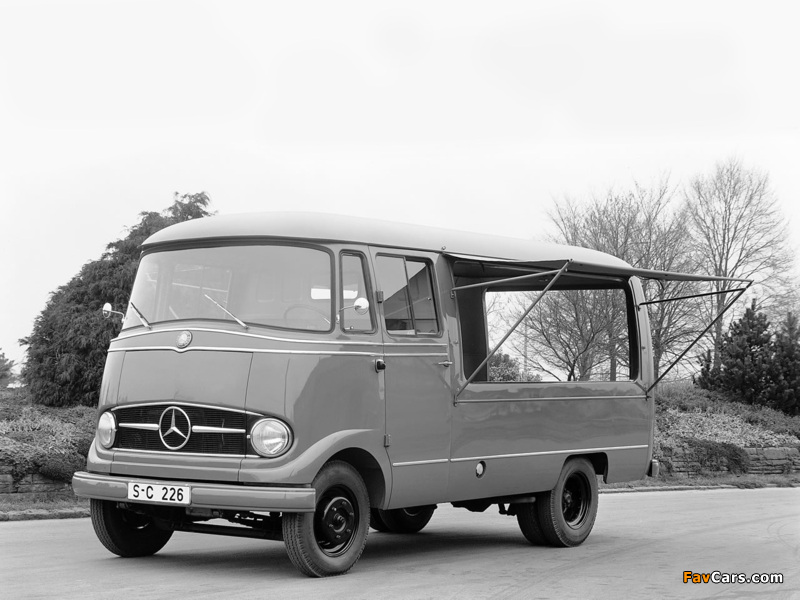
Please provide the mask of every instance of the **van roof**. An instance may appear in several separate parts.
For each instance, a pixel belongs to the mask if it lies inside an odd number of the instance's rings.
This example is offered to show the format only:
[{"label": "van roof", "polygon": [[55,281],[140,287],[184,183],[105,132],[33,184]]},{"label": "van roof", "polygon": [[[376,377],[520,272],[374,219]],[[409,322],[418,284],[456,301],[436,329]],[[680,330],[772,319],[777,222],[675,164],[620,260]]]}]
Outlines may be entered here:
[{"label": "van roof", "polygon": [[441,253],[458,259],[488,263],[507,263],[539,269],[559,268],[568,261],[569,271],[625,277],[635,276],[666,281],[709,281],[713,280],[744,281],[750,280],[641,269],[609,254],[586,248],[507,237],[344,215],[306,212],[261,212],[213,216],[184,222],[166,228],[150,236],[143,244],[143,251],[151,250],[158,246],[190,242],[218,242],[264,238],[315,242],[354,243],[399,249],[420,250]]},{"label": "van roof", "polygon": [[219,241],[233,239],[265,237],[320,242],[355,243],[395,248],[411,249],[503,260],[528,262],[572,260],[616,267],[629,267],[628,263],[605,253],[589,249],[509,237],[483,234],[381,220],[333,214],[294,212],[261,212],[212,216],[176,224],[153,234],[143,244],[143,249],[148,250],[157,245],[191,241]]}]

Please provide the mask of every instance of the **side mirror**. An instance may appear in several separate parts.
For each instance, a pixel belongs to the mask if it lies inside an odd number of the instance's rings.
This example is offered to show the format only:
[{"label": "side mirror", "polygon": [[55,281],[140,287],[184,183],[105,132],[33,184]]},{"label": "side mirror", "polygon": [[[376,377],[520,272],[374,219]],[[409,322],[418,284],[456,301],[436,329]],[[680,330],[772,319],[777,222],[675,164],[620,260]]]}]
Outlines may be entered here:
[{"label": "side mirror", "polygon": [[365,297],[360,297],[355,300],[353,305],[347,306],[342,307],[339,312],[349,309],[354,309],[357,314],[362,316],[368,313],[370,305],[369,301]]},{"label": "side mirror", "polygon": [[368,313],[370,304],[368,300],[364,297],[360,297],[355,300],[353,307],[355,311],[359,315],[365,315]]},{"label": "side mirror", "polygon": [[113,310],[110,303],[106,302],[102,308],[102,314],[104,318],[108,319],[113,314],[118,315],[124,319],[124,314],[118,311]]}]

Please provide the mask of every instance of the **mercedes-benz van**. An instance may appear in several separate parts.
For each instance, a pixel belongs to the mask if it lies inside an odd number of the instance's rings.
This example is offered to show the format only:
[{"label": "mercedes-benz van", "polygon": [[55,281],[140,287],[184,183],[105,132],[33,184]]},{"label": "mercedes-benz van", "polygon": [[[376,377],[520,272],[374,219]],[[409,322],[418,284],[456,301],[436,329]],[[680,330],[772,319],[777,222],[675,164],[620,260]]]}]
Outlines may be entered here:
[{"label": "mercedes-benz van", "polygon": [[[607,482],[637,480],[652,472],[654,405],[650,330],[640,277],[675,279],[678,275],[635,269],[618,258],[587,249],[333,215],[268,213],[211,217],[177,224],[147,239],[119,336],[110,343],[100,397],[97,431],[85,471],[74,474],[74,492],[91,500],[92,524],[102,544],[120,556],[145,556],[161,550],[175,530],[284,540],[293,565],[311,577],[348,572],[361,555],[370,528],[386,534],[419,532],[442,502],[480,512],[493,505],[517,520],[523,535],[534,544],[576,546],[588,537],[597,516],[598,477]],[[509,346],[523,327],[525,358]],[[503,360],[525,368],[500,370]],[[497,305],[505,307],[504,320],[497,318]]]}]

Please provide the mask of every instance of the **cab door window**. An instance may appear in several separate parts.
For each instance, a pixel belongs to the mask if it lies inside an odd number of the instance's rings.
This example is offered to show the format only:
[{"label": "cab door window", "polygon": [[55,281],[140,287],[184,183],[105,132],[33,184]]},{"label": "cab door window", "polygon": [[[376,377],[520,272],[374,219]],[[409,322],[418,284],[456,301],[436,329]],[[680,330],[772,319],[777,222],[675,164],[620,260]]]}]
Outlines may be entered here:
[{"label": "cab door window", "polygon": [[366,314],[360,314],[354,307],[356,300],[360,298],[370,299],[367,283],[367,277],[364,258],[362,254],[344,253],[341,256],[341,276],[340,317],[341,329],[346,332],[368,332],[374,330],[373,309],[371,304]]},{"label": "cab door window", "polygon": [[433,290],[434,289],[431,265],[428,261],[416,258],[379,255],[376,260],[379,281],[384,297],[383,305],[385,326],[388,333],[395,335],[439,334],[440,330]]}]

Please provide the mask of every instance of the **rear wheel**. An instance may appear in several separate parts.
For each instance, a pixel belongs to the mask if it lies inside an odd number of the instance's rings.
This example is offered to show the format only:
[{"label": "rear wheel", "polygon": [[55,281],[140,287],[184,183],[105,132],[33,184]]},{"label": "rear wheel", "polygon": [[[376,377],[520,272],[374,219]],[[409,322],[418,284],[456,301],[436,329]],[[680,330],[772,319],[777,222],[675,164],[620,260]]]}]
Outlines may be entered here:
[{"label": "rear wheel", "polygon": [[372,508],[370,512],[370,527],[375,530],[379,532],[385,532],[389,531],[389,529],[382,517],[383,510]]},{"label": "rear wheel", "polygon": [[596,518],[598,503],[598,488],[596,475],[592,465],[586,458],[576,458],[568,461],[564,466],[554,489],[538,495],[534,506],[537,512],[539,525],[544,539],[553,546],[570,547],[580,545],[590,534]]},{"label": "rear wheel", "polygon": [[425,527],[431,519],[436,507],[434,504],[429,506],[424,506],[387,510],[379,510],[379,515],[387,531],[395,533],[416,533]]},{"label": "rear wheel", "polygon": [[519,527],[526,539],[533,545],[546,545],[547,541],[539,521],[537,502],[520,504],[516,506],[516,516]]},{"label": "rear wheel", "polygon": [[110,551],[122,557],[137,557],[151,555],[161,550],[171,537],[174,531],[158,528],[152,518],[118,506],[116,502],[96,499],[92,499],[90,505],[91,520],[96,534],[101,543]]},{"label": "rear wheel", "polygon": [[282,520],[283,535],[289,557],[297,569],[308,576],[321,577],[346,573],[357,562],[365,546],[370,522],[370,510],[368,493],[361,477],[353,467],[343,461],[332,461],[324,466],[312,482],[318,496],[315,513],[284,513]]}]

